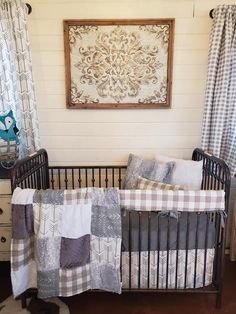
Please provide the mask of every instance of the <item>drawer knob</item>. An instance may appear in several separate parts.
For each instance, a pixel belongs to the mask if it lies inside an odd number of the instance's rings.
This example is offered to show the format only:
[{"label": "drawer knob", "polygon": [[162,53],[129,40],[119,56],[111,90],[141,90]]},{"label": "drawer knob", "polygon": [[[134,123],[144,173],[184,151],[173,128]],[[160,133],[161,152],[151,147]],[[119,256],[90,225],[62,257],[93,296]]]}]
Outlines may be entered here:
[{"label": "drawer knob", "polygon": [[6,238],[5,237],[1,237],[1,242],[4,243],[6,242]]},{"label": "drawer knob", "polygon": [[0,215],[4,214],[3,213],[3,209],[1,207],[0,209]]}]

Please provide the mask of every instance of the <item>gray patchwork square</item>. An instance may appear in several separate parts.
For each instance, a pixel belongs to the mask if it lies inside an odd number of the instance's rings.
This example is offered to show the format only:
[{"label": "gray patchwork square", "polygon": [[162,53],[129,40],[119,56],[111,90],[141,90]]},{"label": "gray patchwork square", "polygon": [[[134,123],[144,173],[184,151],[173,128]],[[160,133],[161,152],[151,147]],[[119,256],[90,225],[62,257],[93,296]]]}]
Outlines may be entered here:
[{"label": "gray patchwork square", "polygon": [[120,204],[119,191],[116,189],[94,189],[92,193],[92,207],[91,230],[91,234],[100,237],[120,237],[121,233],[121,221]]},{"label": "gray patchwork square", "polygon": [[33,201],[35,203],[52,204],[59,205],[63,205],[64,199],[64,191],[62,190],[53,190],[50,189],[46,190],[36,190],[34,194]]},{"label": "gray patchwork square", "polygon": [[91,194],[92,200],[92,204],[96,206],[104,206],[115,207],[120,204],[120,200],[119,193],[117,188],[109,188],[105,189],[102,188],[98,189],[93,189]]},{"label": "gray patchwork square", "polygon": [[59,269],[54,269],[56,270],[44,271],[38,271],[37,274],[37,279],[38,295],[40,298],[44,298],[55,297],[59,295]]},{"label": "gray patchwork square", "polygon": [[25,239],[30,237],[34,233],[33,220],[33,209],[32,204],[24,205],[19,205],[13,204],[12,207],[12,235],[13,239]]},{"label": "gray patchwork square", "polygon": [[91,289],[99,289],[103,290],[117,293],[121,293],[120,269],[116,269],[112,266],[107,264],[105,265],[100,265],[96,267],[92,267],[91,272]]},{"label": "gray patchwork square", "polygon": [[64,238],[64,236],[61,240],[60,267],[64,269],[68,269],[76,267],[84,266],[90,262],[90,235],[86,235],[76,239],[72,239]]},{"label": "gray patchwork square", "polygon": [[61,238],[59,237],[49,238],[44,237],[40,238],[36,238],[35,245],[35,259],[39,270],[43,270],[48,269],[46,270],[56,269],[60,267],[60,254]]},{"label": "gray patchwork square", "polygon": [[120,208],[119,206],[115,207],[96,206],[92,206],[92,211],[91,230],[91,234],[100,237],[119,237],[121,233],[121,221]]}]

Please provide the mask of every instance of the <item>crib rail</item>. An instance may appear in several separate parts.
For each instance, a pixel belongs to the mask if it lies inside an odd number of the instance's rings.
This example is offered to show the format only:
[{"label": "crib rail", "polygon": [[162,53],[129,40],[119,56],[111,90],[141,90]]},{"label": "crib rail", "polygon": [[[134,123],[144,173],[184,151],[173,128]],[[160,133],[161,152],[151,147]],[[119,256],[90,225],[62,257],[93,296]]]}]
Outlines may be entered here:
[{"label": "crib rail", "polygon": [[221,189],[225,191],[225,208],[226,212],[228,211],[229,201],[230,190],[231,178],[229,169],[225,162],[221,159],[211,155],[198,148],[196,148],[193,152],[192,156],[192,160],[198,161],[203,160],[203,177],[202,182],[201,189],[206,190],[219,190]]},{"label": "crib rail", "polygon": [[12,176],[11,180],[12,190],[14,190],[17,186],[23,188],[41,189],[45,189],[49,188],[49,183],[48,160],[48,156],[46,150],[42,149],[36,153],[21,160],[18,160],[12,172]]},{"label": "crib rail", "polygon": [[[117,187],[122,188],[122,183],[125,175],[126,165],[120,166],[48,166],[48,158],[46,150],[42,149],[35,154],[22,160],[18,161],[12,172],[12,187],[13,189],[18,186],[25,188],[30,188],[45,189],[50,187],[54,189],[59,188],[66,188],[97,187]],[[226,194],[226,211],[228,207],[230,188],[230,173],[228,168],[224,161],[208,154],[198,148],[193,151],[192,159],[198,161],[203,160],[203,172],[202,189],[212,189],[216,190],[223,189]]]},{"label": "crib rail", "polygon": [[50,184],[50,188],[55,189],[73,189],[87,187],[117,187],[122,188],[122,182],[125,176],[126,166],[75,166],[71,167],[69,166],[65,167],[51,166],[47,169],[49,169]]}]

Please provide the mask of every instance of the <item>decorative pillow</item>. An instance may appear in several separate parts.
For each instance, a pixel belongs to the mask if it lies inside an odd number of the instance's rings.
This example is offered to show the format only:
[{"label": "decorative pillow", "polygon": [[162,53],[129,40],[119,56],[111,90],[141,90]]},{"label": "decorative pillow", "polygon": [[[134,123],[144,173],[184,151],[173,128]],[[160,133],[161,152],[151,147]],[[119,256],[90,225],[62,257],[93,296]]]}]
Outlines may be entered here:
[{"label": "decorative pillow", "polygon": [[146,160],[138,156],[133,154],[129,154],[127,169],[123,188],[126,189],[133,189],[137,188],[137,181],[139,176],[145,177],[145,178],[157,181],[161,181],[167,183],[169,183],[171,178],[173,168],[175,163],[173,162],[162,163],[158,162],[154,159],[150,160]]},{"label": "decorative pillow", "polygon": [[175,166],[172,173],[172,177],[170,183],[174,185],[179,185],[183,186],[184,190],[199,190],[201,189],[202,177],[202,171],[203,161],[197,161],[178,159],[165,156],[161,155],[157,154],[159,155],[156,155],[156,160],[160,162],[168,162],[172,161],[175,162]]},{"label": "decorative pillow", "polygon": [[137,189],[141,189],[141,190],[145,189],[154,190],[172,190],[174,191],[179,190],[183,190],[183,188],[179,185],[174,185],[168,184],[161,182],[157,181],[153,181],[139,176],[138,179],[137,185]]}]

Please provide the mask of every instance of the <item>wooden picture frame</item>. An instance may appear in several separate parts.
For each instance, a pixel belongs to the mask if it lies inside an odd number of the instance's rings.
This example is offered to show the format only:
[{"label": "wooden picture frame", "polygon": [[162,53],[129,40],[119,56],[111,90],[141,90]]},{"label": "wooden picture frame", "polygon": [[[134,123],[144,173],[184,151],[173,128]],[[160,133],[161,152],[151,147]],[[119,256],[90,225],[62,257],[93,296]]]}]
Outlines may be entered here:
[{"label": "wooden picture frame", "polygon": [[66,87],[66,106],[70,109],[128,109],[171,108],[171,102],[173,51],[174,19],[136,19],[134,20],[64,20],[65,75]]}]

